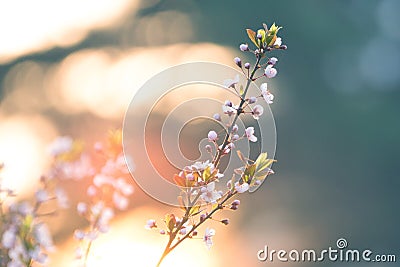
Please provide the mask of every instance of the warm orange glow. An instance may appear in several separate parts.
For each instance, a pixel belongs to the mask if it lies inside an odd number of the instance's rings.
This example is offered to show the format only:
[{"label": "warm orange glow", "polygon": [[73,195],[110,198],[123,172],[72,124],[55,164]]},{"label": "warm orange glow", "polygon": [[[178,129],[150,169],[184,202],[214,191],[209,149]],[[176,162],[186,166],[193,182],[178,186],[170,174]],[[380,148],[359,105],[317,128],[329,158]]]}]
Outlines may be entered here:
[{"label": "warm orange glow", "polygon": [[33,1],[19,0],[0,1],[0,63],[4,63],[22,55],[49,49],[55,46],[68,46],[73,45],[83,40],[91,30],[103,29],[120,23],[123,18],[128,14],[132,14],[138,6],[140,0],[67,0],[58,1],[46,0]]},{"label": "warm orange glow", "polygon": [[[148,208],[141,208],[115,219],[111,226],[111,231],[105,235],[100,236],[93,244],[88,262],[88,267],[130,266],[155,266],[160,256],[165,245],[168,240],[166,236],[158,234],[157,231],[150,231],[143,228],[148,218],[162,218],[163,214],[159,210]],[[218,251],[214,250],[207,250],[200,236],[199,240],[188,240],[184,243],[167,257],[161,266],[166,267],[184,267],[191,266],[195,267],[212,266],[222,266],[219,264]],[[59,247],[57,253],[53,255],[51,266],[66,267],[74,266],[72,262],[78,262],[73,257],[74,248],[78,244],[76,240],[71,239]],[[221,229],[221,235],[218,240],[222,241],[224,235]],[[160,219],[159,224],[163,225]]]},{"label": "warm orange glow", "polygon": [[177,64],[198,60],[204,61],[208,60],[228,64],[232,61],[232,55],[229,50],[223,47],[211,44],[198,44],[194,45],[184,44],[179,44],[162,47],[152,48],[138,48],[127,51],[108,49],[84,50],[73,53],[59,64],[49,71],[49,78],[45,83],[48,96],[54,107],[64,113],[75,114],[88,111],[103,118],[122,118],[134,94],[143,83],[162,70]]},{"label": "warm orange glow", "polygon": [[0,161],[6,165],[2,172],[2,186],[15,190],[20,197],[32,190],[32,186],[38,182],[41,175],[44,172],[48,157],[46,155],[46,145],[55,135],[55,131],[51,124],[45,118],[38,116],[29,117],[25,116],[13,116],[8,118],[0,120]]}]

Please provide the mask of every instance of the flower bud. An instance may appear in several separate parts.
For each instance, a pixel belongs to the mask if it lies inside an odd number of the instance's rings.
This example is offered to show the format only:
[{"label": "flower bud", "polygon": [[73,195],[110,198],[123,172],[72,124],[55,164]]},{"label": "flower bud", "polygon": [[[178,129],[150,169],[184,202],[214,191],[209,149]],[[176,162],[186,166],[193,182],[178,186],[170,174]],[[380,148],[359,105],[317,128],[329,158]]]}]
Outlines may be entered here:
[{"label": "flower bud", "polygon": [[287,45],[281,45],[279,48],[283,50],[286,50],[287,49]]},{"label": "flower bud", "polygon": [[240,205],[240,200],[235,200],[232,202],[232,206],[233,205],[237,206]]},{"label": "flower bud", "polygon": [[220,221],[222,222],[221,223],[225,225],[228,225],[229,223],[229,219],[224,219]]},{"label": "flower bud", "polygon": [[235,133],[238,131],[238,126],[236,123],[232,128],[232,132]]},{"label": "flower bud", "polygon": [[221,121],[221,117],[219,113],[217,113],[213,115],[213,118],[218,121]]},{"label": "flower bud", "polygon": [[235,57],[234,60],[235,64],[241,68],[242,67],[242,63],[240,58],[239,57]]},{"label": "flower bud", "polygon": [[241,44],[240,46],[240,50],[244,52],[244,51],[248,51],[248,45],[246,44]]},{"label": "flower bud", "polygon": [[249,98],[248,102],[249,104],[253,104],[256,103],[257,99],[257,98],[253,96]]},{"label": "flower bud", "polygon": [[240,138],[238,134],[235,134],[233,135],[231,140],[233,141],[231,142],[236,141]]},{"label": "flower bud", "polygon": [[225,106],[232,107],[233,104],[232,103],[230,100],[226,100],[224,104]]},{"label": "flower bud", "polygon": [[201,214],[200,217],[200,222],[204,221],[206,218],[206,214]]},{"label": "flower bud", "polygon": [[271,65],[275,65],[278,60],[276,57],[272,57],[268,60],[267,64]]},{"label": "flower bud", "polygon": [[262,37],[262,34],[258,33],[256,37],[258,38],[256,39],[262,39],[263,35]]},{"label": "flower bud", "polygon": [[87,204],[83,202],[79,202],[77,205],[77,210],[78,214],[82,215],[87,212]]},{"label": "flower bud", "polygon": [[216,132],[214,131],[209,131],[208,136],[209,141],[213,142],[217,140],[218,136]]},{"label": "flower bud", "polygon": [[248,62],[244,64],[244,66],[246,69],[250,69],[250,65],[251,67],[250,62],[249,64]]},{"label": "flower bud", "polygon": [[161,229],[159,233],[162,235],[166,234],[165,230]]},{"label": "flower bud", "polygon": [[231,205],[230,209],[233,210],[237,210],[238,208],[238,206],[236,205]]}]

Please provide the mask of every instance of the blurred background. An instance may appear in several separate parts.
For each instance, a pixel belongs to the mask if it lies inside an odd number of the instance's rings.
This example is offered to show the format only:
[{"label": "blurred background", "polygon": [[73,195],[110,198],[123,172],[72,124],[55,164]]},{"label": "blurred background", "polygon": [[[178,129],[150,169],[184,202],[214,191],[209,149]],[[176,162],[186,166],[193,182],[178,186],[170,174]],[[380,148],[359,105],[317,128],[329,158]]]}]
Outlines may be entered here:
[{"label": "blurred background", "polygon": [[[308,266],[313,264],[258,262],[256,253],[266,245],[272,249],[324,249],[335,244],[338,238],[346,238],[351,248],[370,249],[375,253],[400,254],[399,174],[398,167],[400,144],[400,89],[400,2],[395,0],[303,1],[247,1],[108,0],[0,1],[0,161],[5,162],[2,185],[14,188],[24,198],[31,194],[32,186],[49,164],[46,146],[57,136],[68,135],[91,143],[104,137],[108,129],[121,127],[125,111],[138,88],[156,73],[176,64],[198,60],[216,62],[233,66],[233,56],[245,57],[238,49],[239,43],[248,42],[244,28],[258,29],[263,21],[269,25],[275,22],[283,27],[279,34],[289,47],[287,51],[273,53],[279,58],[278,73],[271,88],[276,98],[272,107],[278,132],[275,173],[256,193],[243,196],[239,212],[227,214],[231,219],[229,227],[216,225],[215,247],[208,252],[201,240],[190,240],[166,259],[165,266],[199,266]],[[148,218],[161,219],[171,208],[160,204],[142,192],[136,185],[129,211],[120,214],[113,220],[111,232],[101,237],[93,247],[93,266],[133,266],[150,266],[162,251],[166,238],[144,230],[143,226]],[[71,238],[74,227],[80,226],[85,222],[73,219],[74,209],[53,222],[52,229],[59,249],[52,256],[50,266],[72,266],[75,241]],[[72,199],[84,198],[84,190],[69,188]],[[317,266],[346,266],[356,263],[326,262]],[[390,264],[371,264],[371,266],[385,266]]]}]

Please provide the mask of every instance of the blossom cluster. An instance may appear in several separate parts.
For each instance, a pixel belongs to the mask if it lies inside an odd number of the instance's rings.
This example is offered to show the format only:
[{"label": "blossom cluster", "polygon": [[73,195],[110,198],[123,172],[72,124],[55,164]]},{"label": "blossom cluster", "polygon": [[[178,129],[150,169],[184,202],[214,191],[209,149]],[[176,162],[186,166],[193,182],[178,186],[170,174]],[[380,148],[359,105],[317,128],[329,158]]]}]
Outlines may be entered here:
[{"label": "blossom cluster", "polygon": [[[79,240],[80,244],[76,251],[76,257],[84,259],[84,265],[89,254],[91,244],[100,234],[108,232],[110,225],[110,220],[114,217],[116,210],[127,210],[129,203],[129,197],[135,190],[128,180],[130,178],[125,158],[122,151],[122,130],[111,131],[106,142],[97,142],[90,151],[85,150],[84,143],[67,136],[58,137],[48,146],[48,152],[52,159],[52,163],[47,173],[40,178],[40,187],[36,190],[32,201],[11,201],[16,195],[14,191],[0,186],[0,239],[1,243],[0,250],[0,267],[46,266],[48,262],[48,253],[55,249],[50,231],[45,222],[44,217],[55,215],[62,209],[70,208],[70,201],[61,185],[63,181],[81,181],[85,179],[91,179],[91,183],[86,190],[88,200],[79,202],[76,208],[79,215],[87,219],[88,224],[87,228],[75,230],[74,237]],[[0,171],[4,167],[0,164]]]},{"label": "blossom cluster", "polygon": [[115,210],[127,210],[129,203],[129,197],[134,191],[133,186],[126,181],[129,179],[129,173],[122,150],[121,137],[122,131],[120,130],[110,132],[108,142],[105,144],[98,142],[94,145],[94,149],[98,155],[100,155],[103,160],[98,163],[99,166],[92,178],[92,182],[85,191],[89,201],[82,201],[78,203],[76,209],[78,214],[86,219],[89,225],[86,229],[76,229],[73,236],[80,242],[80,246],[77,247],[75,255],[77,259],[81,259],[86,262],[93,241],[97,239],[100,234],[107,233],[110,228],[110,220],[115,216]]},{"label": "blossom cluster", "polygon": [[60,208],[68,208],[68,199],[63,189],[57,185],[57,180],[42,175],[40,182],[40,188],[36,190],[33,203],[28,201],[17,201],[13,202],[9,205],[5,205],[8,199],[17,195],[11,189],[0,188],[0,209],[1,221],[0,232],[1,236],[0,261],[0,266],[17,267],[31,266],[33,263],[46,264],[49,252],[53,251],[54,247],[51,234],[46,224],[42,219],[43,217],[55,215],[57,210],[43,211],[43,204],[55,204],[50,202],[54,202]]}]

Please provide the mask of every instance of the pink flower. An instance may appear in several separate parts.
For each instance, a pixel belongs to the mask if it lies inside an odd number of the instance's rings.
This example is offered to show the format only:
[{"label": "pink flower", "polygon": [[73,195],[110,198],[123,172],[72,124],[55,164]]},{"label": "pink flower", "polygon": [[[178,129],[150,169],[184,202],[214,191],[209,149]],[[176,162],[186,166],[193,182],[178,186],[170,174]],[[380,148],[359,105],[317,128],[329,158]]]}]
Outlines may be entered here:
[{"label": "pink flower", "polygon": [[201,192],[202,192],[201,197],[202,199],[208,203],[215,203],[219,198],[220,200],[221,196],[215,189],[215,182],[208,183],[206,187],[202,187]]},{"label": "pink flower", "polygon": [[278,59],[276,57],[272,57],[268,60],[268,64],[273,65],[275,65],[277,63]]},{"label": "pink flower", "polygon": [[241,44],[240,46],[240,50],[243,51],[243,52],[248,50],[248,45],[246,44]]},{"label": "pink flower", "polygon": [[249,188],[249,184],[245,182],[246,183],[239,184],[241,183],[237,182],[235,184],[235,189],[238,193],[242,193],[246,192]]},{"label": "pink flower", "polygon": [[259,118],[263,113],[263,107],[261,105],[257,105],[255,106],[254,107],[252,113],[253,114],[253,118],[257,120],[259,119]]},{"label": "pink flower", "polygon": [[87,211],[87,204],[83,202],[79,202],[77,205],[77,210],[78,214],[82,215],[86,213]]},{"label": "pink flower", "polygon": [[237,75],[233,78],[235,79],[228,79],[224,81],[224,86],[227,88],[234,88],[235,86],[239,81],[239,75]]},{"label": "pink flower", "polygon": [[265,69],[265,76],[269,78],[273,78],[277,75],[277,71],[274,67],[273,69],[273,65],[268,65]]},{"label": "pink flower", "polygon": [[149,219],[146,224],[145,227],[147,229],[157,228],[156,221],[153,219]]},{"label": "pink flower", "polygon": [[247,129],[246,127],[245,134],[249,141],[254,142],[258,141],[257,140],[257,138],[254,134],[254,127],[248,127]]},{"label": "pink flower", "polygon": [[214,229],[206,228],[205,233],[203,240],[205,243],[208,249],[210,249],[212,246],[213,245],[212,238],[215,234],[215,230]]},{"label": "pink flower", "polygon": [[261,91],[261,93],[264,99],[267,103],[267,104],[271,104],[273,103],[274,95],[267,89],[268,87],[267,88],[267,83],[263,83],[260,87]]}]

